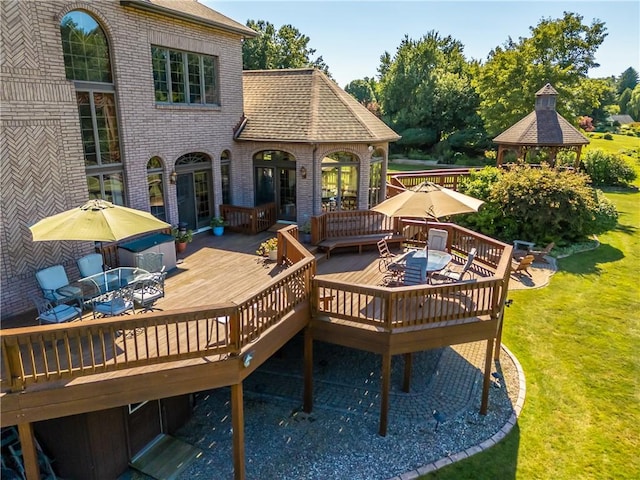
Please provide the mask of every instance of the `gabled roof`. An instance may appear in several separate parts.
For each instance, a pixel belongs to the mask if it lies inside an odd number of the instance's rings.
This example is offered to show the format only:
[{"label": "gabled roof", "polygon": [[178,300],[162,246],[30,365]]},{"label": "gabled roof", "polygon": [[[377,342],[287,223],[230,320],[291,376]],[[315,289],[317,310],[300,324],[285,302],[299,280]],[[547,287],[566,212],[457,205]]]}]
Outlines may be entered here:
[{"label": "gabled roof", "polygon": [[196,0],[120,0],[121,5],[148,11],[167,16],[180,19],[215,28],[232,33],[239,34],[245,37],[253,37],[257,35],[255,31],[219,13],[200,3]]},{"label": "gabled roof", "polygon": [[627,124],[634,123],[634,120],[630,115],[626,114],[622,114],[618,115],[612,115],[608,118],[611,122],[615,122],[616,121],[622,125]]},{"label": "gabled roof", "polygon": [[565,119],[554,110],[537,110],[532,112],[515,124],[493,139],[494,143],[501,144],[526,145],[546,145],[550,146],[571,145],[586,145],[590,141],[583,135]]},{"label": "gabled roof", "polygon": [[237,140],[298,142],[311,143],[339,143],[354,142],[363,143],[395,141],[401,137],[319,70],[311,68],[304,69],[291,69],[243,71],[244,112],[246,120],[237,135]]}]

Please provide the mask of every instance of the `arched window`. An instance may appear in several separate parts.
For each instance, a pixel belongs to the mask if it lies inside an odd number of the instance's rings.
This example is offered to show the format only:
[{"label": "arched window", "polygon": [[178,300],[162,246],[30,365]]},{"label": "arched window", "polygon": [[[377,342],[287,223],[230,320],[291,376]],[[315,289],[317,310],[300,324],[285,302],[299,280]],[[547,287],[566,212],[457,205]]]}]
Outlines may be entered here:
[{"label": "arched window", "polygon": [[231,204],[231,174],[230,153],[228,150],[224,150],[221,154],[220,159],[221,176],[222,194],[222,204]]},{"label": "arched window", "polygon": [[166,221],[166,217],[164,193],[164,186],[163,163],[159,157],[156,156],[151,158],[147,164],[147,178],[149,197],[150,208],[152,215],[161,220]]},{"label": "arched window", "polygon": [[322,191],[322,211],[345,210],[356,210],[358,206],[357,201],[358,196],[359,174],[359,160],[355,155],[347,152],[337,152],[324,157],[322,161],[322,173],[321,177]]},{"label": "arched window", "polygon": [[124,204],[124,177],[119,140],[119,133],[115,95],[115,89],[112,78],[110,55],[108,42],[104,32],[96,20],[84,11],[72,11],[63,17],[60,25],[66,75],[67,79],[74,81],[75,86],[89,193],[90,198],[102,198],[118,204]]},{"label": "arched window", "polygon": [[383,199],[383,195],[385,184],[382,177],[384,155],[384,151],[380,149],[376,149],[372,154],[370,165],[369,187],[368,202],[368,209],[378,204]]}]

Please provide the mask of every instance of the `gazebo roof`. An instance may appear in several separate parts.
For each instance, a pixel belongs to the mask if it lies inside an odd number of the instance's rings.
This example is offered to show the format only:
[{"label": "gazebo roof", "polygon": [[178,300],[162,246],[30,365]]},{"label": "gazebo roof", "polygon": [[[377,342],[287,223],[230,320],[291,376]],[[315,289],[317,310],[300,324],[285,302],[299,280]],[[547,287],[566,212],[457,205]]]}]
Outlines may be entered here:
[{"label": "gazebo roof", "polygon": [[536,101],[535,110],[493,139],[495,143],[500,144],[530,146],[562,146],[585,145],[590,141],[555,110],[555,97],[559,94],[550,84],[546,85],[536,93]]},{"label": "gazebo roof", "polygon": [[532,112],[515,124],[493,139],[493,142],[500,144],[522,145],[533,146],[539,145],[544,146],[581,145],[589,144],[589,140],[584,136],[564,118],[555,111],[542,110]]}]

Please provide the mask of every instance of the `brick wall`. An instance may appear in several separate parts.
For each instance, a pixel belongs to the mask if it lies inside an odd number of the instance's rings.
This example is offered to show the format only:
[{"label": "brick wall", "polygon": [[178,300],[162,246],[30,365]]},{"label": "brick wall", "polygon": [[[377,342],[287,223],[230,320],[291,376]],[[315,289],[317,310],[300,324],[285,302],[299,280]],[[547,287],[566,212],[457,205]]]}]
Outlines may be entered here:
[{"label": "brick wall", "polygon": [[[165,163],[165,194],[169,222],[178,223],[175,186],[169,184],[168,177],[177,158],[188,152],[204,152],[212,157],[215,203],[220,204],[219,156],[224,149],[231,150],[234,161],[237,157],[231,131],[242,115],[242,65],[240,37],[121,6],[118,1],[85,2],[56,1],[38,2],[3,0],[0,4],[2,55],[0,69],[2,116],[0,122],[2,162],[0,166],[1,316],[5,318],[32,308],[29,296],[40,294],[33,274],[39,269],[59,263],[64,265],[71,280],[78,276],[74,260],[92,249],[92,242],[32,242],[28,226],[41,218],[81,205],[88,196],[74,85],[65,78],[59,23],[65,13],[80,8],[90,12],[104,29],[110,45],[128,206],[149,211],[145,166],[152,156],[159,156]],[[151,64],[151,44],[219,56],[221,108],[200,108],[160,106],[155,105]]]}]

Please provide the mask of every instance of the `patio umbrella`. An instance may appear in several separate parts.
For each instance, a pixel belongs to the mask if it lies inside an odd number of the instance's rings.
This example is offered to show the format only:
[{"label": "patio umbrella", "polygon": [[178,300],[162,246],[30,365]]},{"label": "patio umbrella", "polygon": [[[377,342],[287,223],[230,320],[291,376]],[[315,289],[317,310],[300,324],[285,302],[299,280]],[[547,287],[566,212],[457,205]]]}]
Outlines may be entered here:
[{"label": "patio umbrella", "polygon": [[430,182],[422,182],[422,183],[388,199],[370,209],[385,214],[391,217],[410,217],[439,219],[439,218],[457,214],[476,212],[484,202],[480,200]]},{"label": "patio umbrella", "polygon": [[90,200],[82,206],[45,218],[30,227],[34,241],[72,240],[101,242],[117,241],[138,234],[170,227],[171,225],[154,217],[147,212],[116,205],[103,200]]}]

